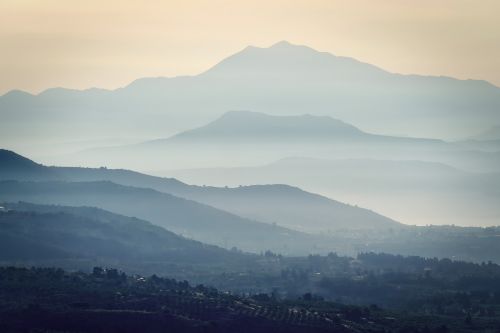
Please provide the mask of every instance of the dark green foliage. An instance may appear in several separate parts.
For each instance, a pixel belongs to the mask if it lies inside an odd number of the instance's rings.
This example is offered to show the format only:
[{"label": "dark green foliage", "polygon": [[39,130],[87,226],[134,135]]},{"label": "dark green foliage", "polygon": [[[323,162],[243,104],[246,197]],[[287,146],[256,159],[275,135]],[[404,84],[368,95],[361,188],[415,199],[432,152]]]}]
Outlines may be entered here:
[{"label": "dark green foliage", "polygon": [[337,323],[301,308],[275,302],[269,304],[235,296],[202,286],[192,287],[186,282],[152,276],[148,278],[137,276],[127,276],[112,269],[94,268],[93,274],[75,273],[68,273],[55,269],[37,269],[0,268],[0,329],[4,332],[30,331],[101,332],[135,332],[140,331],[155,332],[326,332],[333,329],[339,332],[350,332]]},{"label": "dark green foliage", "polygon": [[[89,274],[66,273],[60,269],[2,269],[0,285],[0,309],[3,327],[13,332],[29,330],[29,325],[38,325],[49,331],[136,331],[145,320],[149,332],[162,331],[161,327],[181,332],[215,331],[224,332],[238,331],[259,332],[265,331],[302,332],[334,330],[373,332],[493,332],[500,323],[500,266],[491,262],[481,264],[445,259],[397,256],[385,254],[363,253],[354,258],[331,253],[325,256],[289,257],[267,250],[260,255],[248,255],[236,249],[230,251],[186,239],[144,221],[89,207],[46,206],[20,203],[9,205],[10,211],[0,212],[0,261],[20,266],[55,266],[93,272]],[[149,278],[125,275],[122,271],[132,274],[160,274],[183,280],[179,282],[154,275]],[[222,293],[208,286],[213,286],[240,296]],[[200,284],[193,288],[185,279]],[[118,267],[105,269],[94,265]]]},{"label": "dark green foliage", "polygon": [[454,320],[451,316],[433,315],[421,315],[383,310],[376,306],[348,306],[325,301],[310,294],[295,300],[279,300],[272,296],[257,295],[246,297],[221,292],[214,288],[199,285],[195,287],[186,282],[156,276],[144,277],[136,275],[128,276],[114,269],[95,267],[91,275],[80,272],[69,273],[59,269],[43,268],[26,268],[0,267],[0,331],[6,332],[234,332],[399,332],[493,332],[500,322],[500,318],[487,319],[469,314],[465,320]]}]

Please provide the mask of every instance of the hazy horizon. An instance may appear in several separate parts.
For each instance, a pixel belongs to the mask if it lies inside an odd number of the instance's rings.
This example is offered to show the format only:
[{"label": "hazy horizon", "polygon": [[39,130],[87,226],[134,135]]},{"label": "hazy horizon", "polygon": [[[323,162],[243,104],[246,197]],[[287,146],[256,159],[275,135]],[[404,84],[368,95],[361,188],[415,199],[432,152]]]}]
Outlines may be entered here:
[{"label": "hazy horizon", "polygon": [[175,332],[190,333],[328,333],[402,332],[409,333],[498,333],[500,325],[500,19],[500,1],[442,0],[293,0],[188,0],[99,0],[77,1],[0,0],[0,328],[0,332],[137,333]]},{"label": "hazy horizon", "polygon": [[[20,91],[28,93],[32,95],[40,95],[48,90],[57,89],[63,89],[81,91],[101,90],[112,91],[121,89],[131,85],[137,81],[143,79],[172,78],[180,78],[200,75],[212,69],[226,59],[231,56],[231,54],[227,54],[214,63],[205,68],[201,69],[197,72],[189,73],[180,73],[171,76],[163,75],[140,76],[133,78],[121,84],[121,85],[105,87],[97,85],[78,87],[73,87],[60,85],[43,87],[37,90],[24,89],[15,87],[6,90],[1,93],[0,97],[14,91]],[[412,75],[426,77],[441,77],[454,79],[463,81],[467,81],[471,80],[476,81],[484,81],[500,89],[500,80],[497,82],[478,77],[462,77],[450,75],[446,75],[441,73],[430,73],[406,72],[393,71],[376,63],[353,57],[349,55],[339,54],[330,51],[318,50],[306,44],[300,44],[287,40],[278,40],[268,45],[255,45],[249,44],[232,52],[236,54],[243,51],[248,48],[262,48],[260,49],[270,48],[281,43],[287,43],[292,45],[308,47],[320,52],[326,52],[336,56],[350,58],[360,62],[372,65],[390,73],[395,74]]]},{"label": "hazy horizon", "polygon": [[[500,86],[500,24],[496,17],[500,4],[495,1],[483,1],[480,6],[471,6],[470,1],[422,1],[416,6],[396,1],[363,1],[352,3],[337,1],[302,1],[291,4],[287,1],[261,2],[202,1],[188,2],[151,1],[146,4],[132,1],[89,1],[77,4],[52,1],[8,1],[0,3],[0,44],[4,52],[0,72],[0,95],[15,89],[36,93],[55,86],[76,89],[100,88],[113,89],[125,86],[137,78],[164,76],[168,77],[199,74],[228,55],[239,51],[249,45],[266,47],[280,40],[285,40],[335,54],[355,58],[397,73],[456,77],[460,79],[481,79]],[[222,10],[234,15],[219,15]]]}]

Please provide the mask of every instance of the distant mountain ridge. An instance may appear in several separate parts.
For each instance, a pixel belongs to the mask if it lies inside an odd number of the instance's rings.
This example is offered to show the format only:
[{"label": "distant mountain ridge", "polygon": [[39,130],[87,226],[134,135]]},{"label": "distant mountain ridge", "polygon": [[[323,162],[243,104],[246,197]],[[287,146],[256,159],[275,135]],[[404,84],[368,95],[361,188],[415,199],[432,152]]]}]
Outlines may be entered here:
[{"label": "distant mountain ridge", "polygon": [[500,88],[484,81],[451,79],[453,78],[395,74],[356,60],[282,42],[267,48],[249,47],[225,59],[200,75],[169,78],[150,78],[138,79],[125,87],[111,91],[99,89],[90,89],[81,91],[59,88],[49,89],[37,95],[14,91],[0,97],[0,113],[2,120],[0,127],[0,140],[11,142],[20,133],[39,140],[62,141],[76,137],[88,139],[91,132],[95,136],[119,136],[129,132],[144,137],[161,137],[201,125],[228,110],[251,110],[275,115],[312,113],[318,115],[327,115],[353,124],[370,132],[418,137],[445,138],[463,137],[465,132],[472,134],[500,122]]},{"label": "distant mountain ridge", "polygon": [[[200,74],[202,76],[220,75],[224,73],[231,76],[251,75],[257,71],[271,71],[278,70],[281,74],[293,77],[295,73],[289,69],[296,67],[299,71],[306,67],[298,67],[300,66],[309,65],[308,71],[302,74],[309,75],[320,75],[327,76],[332,73],[325,73],[324,69],[327,67],[336,74],[344,76],[344,78],[351,78],[357,75],[366,78],[381,75],[387,75],[389,73],[374,65],[368,64],[349,57],[337,56],[327,52],[320,52],[304,45],[296,45],[284,40],[278,42],[267,48],[263,47],[249,46],[233,55],[226,58],[208,70]],[[335,62],[331,61],[335,58]]]},{"label": "distant mountain ridge", "polygon": [[145,145],[151,143],[180,143],[198,140],[206,142],[221,140],[227,143],[242,141],[250,141],[250,143],[256,143],[262,140],[271,143],[283,141],[289,143],[293,142],[304,143],[308,141],[325,140],[325,144],[332,140],[361,141],[368,143],[397,143],[401,142],[418,144],[423,143],[444,144],[443,140],[422,138],[400,137],[371,134],[363,131],[352,125],[328,116],[317,116],[308,114],[287,116],[278,116],[250,111],[230,111],[225,113],[220,117],[204,126],[183,132],[168,138],[145,142],[138,145]]},{"label": "distant mountain ridge", "polygon": [[8,150],[0,149],[0,179],[15,179],[20,176],[27,180],[43,179],[48,180],[56,179],[60,177],[49,168],[46,168],[37,163],[13,152]]},{"label": "distant mountain ridge", "polygon": [[0,201],[9,202],[20,201],[46,205],[85,206],[95,207],[122,215],[135,217],[149,221],[168,230],[185,237],[209,244],[229,248],[236,247],[247,252],[257,253],[268,250],[288,254],[327,253],[331,248],[326,239],[320,245],[320,237],[310,235],[282,227],[243,218],[233,214],[200,203],[150,189],[130,187],[116,184],[108,181],[86,182],[61,182],[55,181],[41,182],[0,181]]},{"label": "distant mountain ridge", "polygon": [[233,140],[244,139],[257,141],[270,138],[292,140],[302,140],[314,137],[350,137],[354,138],[368,135],[355,127],[339,120],[324,116],[318,117],[310,115],[292,116],[274,116],[256,112],[244,111],[231,111],[224,114],[219,118],[205,126],[195,129],[186,131],[165,140],[172,140],[176,141],[194,139],[199,138],[203,140],[212,138],[215,139],[219,138],[223,140],[230,138]]},{"label": "distant mountain ridge", "polygon": [[182,192],[176,194],[222,209],[230,211],[238,215],[269,223],[273,223],[306,232],[322,233],[326,231],[333,232],[338,229],[359,230],[366,230],[400,228],[404,226],[394,220],[370,210],[361,207],[350,205],[316,194],[310,193],[288,185],[250,185],[231,188],[212,187],[208,186],[197,188],[187,188]]},{"label": "distant mountain ridge", "polygon": [[485,226],[498,224],[500,213],[498,203],[500,196],[500,172],[483,173],[467,172],[442,163],[414,160],[355,158],[329,158],[289,157],[258,166],[185,169],[186,170],[172,170],[169,175],[190,183],[199,184],[204,182],[208,185],[217,186],[225,185],[232,186],[256,184],[264,184],[270,182],[284,183],[345,202],[356,203],[362,207],[369,207],[384,215],[409,224],[448,224]]},{"label": "distant mountain ridge", "polygon": [[[267,223],[274,223],[294,229],[311,232],[340,228],[365,228],[396,227],[401,225],[388,218],[371,211],[349,205],[284,185],[267,185],[231,188],[202,187],[185,184],[175,179],[150,176],[127,170],[116,170],[103,168],[49,167],[38,165],[38,171],[25,173],[20,172],[12,178],[6,178],[4,174],[0,163],[0,179],[31,180],[45,181],[52,180],[78,182],[91,182],[108,181],[127,186],[133,186],[137,188],[151,188],[161,192],[197,201],[232,213],[237,215]],[[12,152],[0,150],[0,162],[4,159],[16,155],[16,160],[23,160],[20,156]],[[50,170],[51,178],[46,178],[47,170]]]},{"label": "distant mountain ridge", "polygon": [[[231,111],[201,127],[185,131],[170,137],[135,144],[85,150],[78,153],[62,157],[60,164],[70,162],[96,166],[101,161],[106,161],[113,167],[126,167],[130,169],[144,170],[147,174],[152,170],[158,171],[207,167],[241,167],[268,163],[274,160],[291,156],[301,156],[313,158],[328,159],[332,157],[354,159],[384,159],[417,160],[447,164],[456,168],[474,172],[495,172],[500,162],[500,153],[495,150],[495,144],[477,149],[469,143],[461,142],[448,142],[436,139],[390,136],[365,132],[352,125],[328,116],[302,115],[277,116],[250,111]],[[164,170],[155,170],[160,164]]]},{"label": "distant mountain ridge", "polygon": [[[498,263],[497,238],[498,228],[464,228],[452,226],[435,226],[423,227],[402,225],[370,211],[347,205],[285,185],[247,186],[232,188],[199,187],[180,184],[177,188],[170,186],[178,182],[123,170],[47,167],[39,166],[62,172],[66,181],[5,181],[0,181],[0,203],[8,209],[51,213],[43,220],[50,223],[64,220],[65,216],[53,215],[59,211],[92,220],[98,219],[104,223],[112,222],[116,213],[129,216],[135,216],[189,237],[227,248],[235,247],[251,252],[271,251],[290,256],[334,252],[352,255],[361,252],[378,252],[435,257],[451,257],[465,260],[482,261],[493,260]],[[39,258],[38,254],[58,259],[57,265],[76,256],[49,242],[37,242],[46,239],[32,236],[27,240],[18,234],[0,240],[0,249],[8,249],[2,254],[12,253],[12,249],[24,249],[25,258]],[[141,182],[165,191],[170,188],[186,192],[177,196],[192,197],[213,205],[226,204],[227,209],[239,214],[251,214],[268,219],[266,224],[243,218],[202,204],[150,189],[119,185],[102,179],[113,177],[122,183],[128,179],[138,187]],[[280,218],[296,227],[320,226],[322,234],[309,234],[282,227]],[[115,229],[124,242],[123,233],[129,236],[137,234],[124,223]],[[168,257],[164,251],[165,257],[151,263],[156,271]],[[114,213],[88,207],[63,208],[59,205],[100,207]],[[351,229],[358,226],[356,217],[365,223],[361,229]],[[98,240],[87,239],[84,244],[99,244]],[[36,208],[27,203],[11,204],[17,201],[37,203]],[[447,174],[449,168],[437,165],[438,169]],[[94,231],[87,229],[85,236],[95,235]],[[147,224],[153,234],[158,227]],[[24,231],[37,231],[36,224]],[[82,257],[84,266],[93,262]],[[100,249],[91,247],[86,253],[91,253]],[[102,240],[106,245],[115,236]],[[148,264],[149,260],[141,260],[141,267]],[[77,178],[85,178],[85,182],[73,182]],[[178,243],[166,241],[162,247]],[[40,208],[39,204],[58,205]],[[127,221],[138,221],[133,218],[121,217]],[[457,208],[469,210],[468,204]],[[137,246],[126,241],[126,246]],[[237,261],[239,251],[230,251],[235,253]],[[183,244],[177,250],[182,253]],[[339,225],[340,229],[329,229]],[[71,247],[80,245],[76,241]],[[115,247],[121,249],[124,243]],[[67,217],[72,224],[73,218]]]}]

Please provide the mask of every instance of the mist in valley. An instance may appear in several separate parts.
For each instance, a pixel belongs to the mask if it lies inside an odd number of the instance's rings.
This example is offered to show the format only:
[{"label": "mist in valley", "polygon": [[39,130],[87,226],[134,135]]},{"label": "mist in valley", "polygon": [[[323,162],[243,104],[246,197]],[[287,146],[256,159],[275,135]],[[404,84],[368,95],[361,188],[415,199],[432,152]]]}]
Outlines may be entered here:
[{"label": "mist in valley", "polygon": [[[363,61],[284,40],[227,53],[202,71],[180,76],[139,77],[119,87],[78,89],[49,86],[39,92],[19,90],[14,84],[0,98],[0,331],[7,332],[493,332],[500,328],[500,88],[493,82],[423,73],[405,74]],[[152,22],[118,25],[123,28],[135,26],[125,40],[131,42],[137,37],[161,36],[144,28],[160,22],[146,4],[135,8],[139,19],[147,7]],[[77,78],[61,70],[67,65],[64,53],[53,61],[62,68],[53,74]],[[142,67],[156,57],[139,58],[120,69]],[[89,7],[84,11],[73,9],[75,27],[81,14],[99,17]],[[114,36],[96,48],[102,51],[122,40]],[[188,38],[174,45],[168,51],[188,50]],[[221,39],[208,48],[205,42],[196,45],[205,51],[224,44]],[[84,51],[85,69],[102,56],[88,57]],[[124,19],[131,7],[119,7]],[[193,6],[182,15],[199,13]],[[193,54],[184,63],[197,63]],[[379,48],[391,50],[387,42]],[[20,61],[13,69],[24,69]],[[310,17],[323,16],[316,10]]]}]

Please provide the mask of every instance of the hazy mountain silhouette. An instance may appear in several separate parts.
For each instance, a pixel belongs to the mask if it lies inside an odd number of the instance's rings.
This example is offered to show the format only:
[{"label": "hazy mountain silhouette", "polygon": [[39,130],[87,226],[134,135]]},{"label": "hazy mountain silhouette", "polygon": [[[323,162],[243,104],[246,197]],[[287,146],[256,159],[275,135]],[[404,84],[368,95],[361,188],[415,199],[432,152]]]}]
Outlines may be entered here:
[{"label": "hazy mountain silhouette", "polygon": [[204,183],[216,186],[226,185],[233,186],[255,184],[264,184],[270,182],[285,183],[343,201],[374,209],[378,212],[409,224],[449,224],[472,225],[496,225],[500,216],[500,210],[497,203],[500,197],[500,173],[475,173],[467,172],[439,163],[405,160],[341,159],[295,158],[282,159],[276,162],[255,167],[206,168],[170,171],[170,175],[191,183]]},{"label": "hazy mountain silhouette", "polygon": [[500,125],[496,125],[498,126],[493,126],[486,130],[478,134],[456,142],[458,144],[468,149],[489,152],[500,152]]},{"label": "hazy mountain silhouette", "polygon": [[[497,260],[496,228],[463,228],[446,226],[416,227],[401,225],[372,212],[343,204],[284,185],[238,187],[233,189],[189,186],[174,180],[148,176],[123,170],[50,167],[54,170],[60,171],[66,176],[73,174],[87,179],[113,176],[122,181],[130,178],[132,182],[145,182],[163,189],[174,188],[179,192],[179,196],[193,197],[222,205],[231,210],[254,217],[259,216],[269,222],[278,222],[277,226],[242,218],[201,204],[149,189],[118,185],[110,182],[72,182],[67,181],[36,182],[0,181],[0,202],[26,201],[47,204],[96,206],[129,216],[137,216],[176,232],[209,243],[230,247],[235,246],[246,250],[259,252],[269,249],[283,254],[294,255],[335,252],[353,255],[360,252],[381,251],[389,253],[438,257],[453,255],[454,257],[469,260]],[[280,227],[280,219],[287,220],[293,227],[306,229],[317,226],[323,230],[321,235],[307,234]],[[25,243],[21,243],[43,253],[56,251],[50,255],[63,257],[69,253],[31,242]],[[82,211],[87,218],[94,219],[91,208]],[[338,229],[330,228],[338,223],[340,227],[347,225],[345,221],[349,221],[350,226]],[[450,168],[437,165],[432,167],[448,172]],[[321,171],[311,168],[311,172],[321,178]],[[359,225],[356,216],[368,223]],[[69,214],[78,215],[79,210],[73,211],[69,208]],[[250,206],[254,205],[255,211],[245,206],[245,202]],[[470,207],[464,203],[464,207],[455,207],[466,210]],[[231,172],[227,172],[227,180],[231,180]],[[411,206],[409,210],[414,213],[416,206]],[[37,207],[38,212],[48,212]],[[9,245],[18,242],[17,237]],[[390,204],[398,206],[397,200]],[[28,206],[25,210],[36,210]],[[352,229],[361,226],[358,230]]]},{"label": "hazy mountain silhouette", "polygon": [[[357,158],[418,160],[443,163],[465,170],[477,172],[496,172],[500,163],[500,152],[476,150],[460,142],[454,143],[433,139],[376,135],[362,131],[351,125],[330,117],[309,115],[293,116],[276,116],[246,111],[231,111],[202,127],[182,132],[169,138],[149,141],[139,144],[88,150],[64,157],[61,162],[65,164],[69,161],[73,163],[98,166],[103,161],[114,167],[124,167],[146,171],[162,171],[170,169],[180,169],[206,167],[258,165],[289,156],[304,156],[318,158]],[[161,164],[163,170],[157,170]]]},{"label": "hazy mountain silhouette", "polygon": [[368,210],[348,205],[286,185],[266,185],[230,188],[208,187],[189,185],[172,178],[155,177],[127,170],[118,170],[102,168],[48,167],[35,163],[28,159],[9,151],[0,150],[0,161],[15,160],[22,164],[33,164],[36,168],[12,174],[4,174],[0,167],[0,180],[37,180],[41,181],[54,180],[78,182],[110,181],[121,185],[147,188],[189,199],[215,207],[240,216],[268,223],[273,223],[295,229],[312,232],[342,228],[361,229],[396,227],[400,224],[390,219]]},{"label": "hazy mountain silhouette", "polygon": [[267,143],[293,143],[306,144],[310,142],[317,144],[325,144],[350,142],[361,143],[365,145],[376,144],[396,144],[403,143],[415,145],[431,145],[440,146],[446,144],[442,140],[419,138],[414,138],[379,135],[364,132],[352,125],[328,116],[303,115],[289,116],[277,116],[251,111],[230,111],[204,126],[194,129],[185,131],[171,137],[142,143],[138,146],[145,148],[149,145],[164,143],[168,144],[189,143],[211,143],[224,144],[245,142],[251,144],[263,141]]},{"label": "hazy mountain silhouette", "polygon": [[495,153],[499,153],[500,151],[500,139],[496,140],[482,140],[468,139],[470,140],[459,141],[456,143],[467,149],[472,150],[486,152]]},{"label": "hazy mountain silhouette", "polygon": [[211,244],[222,246],[227,248],[236,247],[246,251],[257,252],[268,250],[278,251],[285,254],[326,253],[332,249],[327,240],[317,236],[313,236],[278,226],[246,219],[209,206],[150,189],[138,188],[120,185],[110,182],[35,182],[1,181],[0,186],[0,201],[12,202],[23,201],[39,204],[53,204],[73,206],[89,206],[104,209],[115,213],[136,217],[150,221],[171,231],[189,238]]},{"label": "hazy mountain silhouette", "polygon": [[304,191],[298,188],[285,185],[252,185],[250,186],[240,186],[233,188],[209,187],[193,187],[187,188],[183,191],[176,192],[176,194],[246,217],[269,223],[273,223],[295,229],[310,232],[333,231],[337,229],[349,229],[353,230],[364,229],[377,229],[381,230],[402,227],[400,223],[366,209],[349,205],[315,194]]},{"label": "hazy mountain silhouette", "polygon": [[59,178],[56,172],[35,162],[13,152],[8,150],[0,149],[0,179],[13,179],[34,180],[40,179],[47,180],[54,180]]},{"label": "hazy mountain silhouette", "polygon": [[373,137],[353,126],[336,119],[325,116],[321,117],[309,115],[293,116],[274,116],[261,113],[246,111],[231,111],[226,113],[214,121],[202,127],[180,133],[168,139],[152,141],[156,143],[163,141],[175,141],[179,142],[201,140],[220,140],[224,141],[228,140],[245,141],[273,140],[296,141],[325,139],[325,140],[338,138],[347,139],[367,139]]},{"label": "hazy mountain silhouette", "polygon": [[499,123],[500,89],[484,81],[451,79],[453,78],[394,74],[354,59],[338,56],[285,42],[280,42],[268,48],[249,47],[225,59],[207,71],[198,75],[169,78],[150,78],[138,79],[126,87],[114,90],[90,89],[81,91],[59,88],[49,89],[37,95],[14,91],[0,97],[1,141],[19,145],[19,134],[23,132],[25,140],[37,138],[41,141],[58,141],[97,137],[125,137],[133,134],[138,137],[166,137],[169,133],[199,126],[228,110],[251,110],[279,115],[311,113],[331,116],[353,124],[371,132],[422,137],[450,138],[463,137]]},{"label": "hazy mountain silhouette", "polygon": [[91,268],[93,264],[111,264],[131,269],[141,267],[147,269],[148,265],[160,267],[163,271],[168,264],[185,265],[200,264],[223,265],[230,267],[247,258],[243,255],[183,238],[164,229],[142,220],[115,214],[95,208],[37,205],[26,203],[3,203],[11,211],[4,213],[0,212],[0,260],[10,262],[18,262],[49,265],[58,261],[60,265],[76,268]]}]

